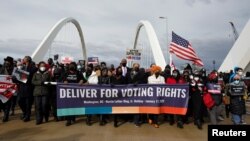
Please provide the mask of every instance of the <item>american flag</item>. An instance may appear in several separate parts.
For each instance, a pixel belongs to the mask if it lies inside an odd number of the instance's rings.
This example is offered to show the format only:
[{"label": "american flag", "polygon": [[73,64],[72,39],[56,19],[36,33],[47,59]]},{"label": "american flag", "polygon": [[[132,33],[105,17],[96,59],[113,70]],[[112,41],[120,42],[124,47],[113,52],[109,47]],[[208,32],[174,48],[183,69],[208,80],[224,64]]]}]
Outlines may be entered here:
[{"label": "american flag", "polygon": [[194,64],[198,66],[202,66],[204,65],[202,61],[196,54],[194,50],[189,42],[189,41],[186,40],[173,32],[172,33],[172,40],[170,44],[170,53],[172,53],[176,55],[178,57],[184,60],[188,60],[193,62]]}]

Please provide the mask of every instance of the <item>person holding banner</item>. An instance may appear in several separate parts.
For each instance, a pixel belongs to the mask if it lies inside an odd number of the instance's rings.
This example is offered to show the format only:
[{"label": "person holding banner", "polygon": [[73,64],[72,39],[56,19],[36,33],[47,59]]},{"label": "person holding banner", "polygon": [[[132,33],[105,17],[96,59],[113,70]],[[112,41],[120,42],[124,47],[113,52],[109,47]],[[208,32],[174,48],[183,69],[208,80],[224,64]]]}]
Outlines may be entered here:
[{"label": "person holding banner", "polygon": [[[51,108],[54,119],[54,121],[57,121],[63,119],[59,117],[57,115],[57,94],[56,85],[51,85]],[[52,77],[51,78],[52,82],[62,82],[63,74],[63,68],[59,66],[55,66]]]},{"label": "person holding banner", "polygon": [[[99,85],[106,84],[110,84],[111,83],[111,79],[109,75],[108,77],[108,68],[104,67],[103,67],[101,71],[101,76],[98,77],[98,83]],[[100,124],[98,125],[102,126],[106,124],[107,122],[107,115],[100,114]]]},{"label": "person holding banner", "polygon": [[[94,70],[94,68],[93,64],[88,64],[88,66],[86,71],[87,72],[83,73],[84,80],[87,82],[84,84],[98,84],[98,78],[97,74]],[[88,126],[91,126],[91,115],[85,115],[87,116],[86,123]]]},{"label": "person holding banner", "polygon": [[[127,76],[128,76],[128,84],[134,84],[132,85],[137,86],[137,84],[145,84],[144,78],[145,74],[144,72],[140,71],[140,64],[138,63],[134,63],[133,66],[132,70],[129,72]],[[139,127],[140,125],[140,118],[143,116],[140,114],[135,114],[134,117],[134,123],[136,127]]]},{"label": "person holding banner", "polygon": [[200,73],[196,70],[195,72],[194,70],[193,79],[192,79],[190,84],[191,86],[190,91],[191,97],[192,107],[194,119],[194,123],[201,131],[202,127],[202,116],[203,100],[204,84],[202,81],[201,76],[200,78]]},{"label": "person holding banner", "polygon": [[[119,84],[127,84],[126,78],[121,74],[123,74],[122,69],[122,67],[120,66],[116,68],[116,72],[114,77],[113,75],[111,78],[111,87],[114,87],[114,85]],[[113,114],[114,116],[114,127],[118,127],[118,117],[121,115],[117,114]]]},{"label": "person holding banner", "polygon": [[[14,66],[13,65],[13,58],[9,56],[7,56],[4,60],[4,64],[0,71],[0,74],[3,75],[11,75],[13,71]],[[10,98],[7,102],[3,103],[0,99],[0,107],[2,107],[4,114],[4,118],[3,116],[2,122],[7,122],[9,119],[9,114],[11,106],[11,102],[12,98]]]},{"label": "person holding banner", "polygon": [[223,119],[220,114],[223,112],[224,108],[224,106],[222,100],[223,94],[222,96],[222,91],[221,86],[218,82],[218,75],[216,71],[214,71],[210,73],[208,77],[208,83],[206,85],[207,91],[211,96],[214,102],[214,104],[210,106],[212,107],[207,106],[208,111],[210,118],[211,124],[214,125],[218,124],[218,120],[223,120]]},{"label": "person holding banner", "polygon": [[48,84],[49,84],[51,80],[50,75],[45,65],[47,65],[43,61],[38,64],[39,69],[34,75],[32,79],[32,83],[34,86],[34,92],[33,92],[35,103],[36,124],[37,125],[43,123],[43,117],[45,120],[45,122],[48,122],[49,114],[49,95],[50,93]]},{"label": "person holding banner", "polygon": [[[64,83],[74,83],[83,84],[83,77],[84,76],[80,75],[81,74],[77,72],[77,66],[75,62],[71,62],[69,65],[69,69],[68,70],[64,76],[63,79]],[[75,122],[75,116],[66,116],[66,119],[67,121],[65,125],[68,126],[69,126],[73,123]]]},{"label": "person holding banner", "polygon": [[[152,66],[151,69],[152,75],[148,77],[148,84],[165,84],[165,80],[163,76],[160,75],[161,71],[162,71],[161,68],[161,67],[154,65],[156,66]],[[149,117],[149,124],[155,125],[154,126],[155,128],[159,128],[158,119],[158,115],[156,114],[152,115],[154,114],[150,114]]]},{"label": "person holding banner", "polygon": [[[186,83],[184,79],[180,76],[180,73],[178,69],[176,69],[172,71],[172,75],[166,79],[166,84],[181,84]],[[180,115],[176,115],[177,125],[178,128],[183,128],[183,124],[184,118],[185,116]],[[174,116],[173,114],[169,114],[170,124],[171,125],[173,125],[175,121],[174,120]]]},{"label": "person holding banner", "polygon": [[227,93],[230,97],[230,111],[232,115],[232,119],[234,124],[236,125],[240,125],[242,120],[242,115],[245,114],[246,114],[246,107],[244,97],[246,91],[247,91],[245,83],[241,80],[241,76],[237,74],[233,77],[233,82],[229,83],[228,90],[227,88]]}]

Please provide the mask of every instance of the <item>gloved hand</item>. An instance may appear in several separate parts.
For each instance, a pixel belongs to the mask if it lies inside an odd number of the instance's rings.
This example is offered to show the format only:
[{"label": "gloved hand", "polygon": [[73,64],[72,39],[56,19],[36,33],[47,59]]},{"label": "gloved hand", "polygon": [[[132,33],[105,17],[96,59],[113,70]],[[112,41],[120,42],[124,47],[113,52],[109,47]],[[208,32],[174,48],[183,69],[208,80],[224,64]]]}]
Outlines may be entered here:
[{"label": "gloved hand", "polygon": [[44,85],[44,81],[41,81],[41,85],[43,86]]},{"label": "gloved hand", "polygon": [[12,80],[17,80],[16,76],[13,75],[12,78]]}]

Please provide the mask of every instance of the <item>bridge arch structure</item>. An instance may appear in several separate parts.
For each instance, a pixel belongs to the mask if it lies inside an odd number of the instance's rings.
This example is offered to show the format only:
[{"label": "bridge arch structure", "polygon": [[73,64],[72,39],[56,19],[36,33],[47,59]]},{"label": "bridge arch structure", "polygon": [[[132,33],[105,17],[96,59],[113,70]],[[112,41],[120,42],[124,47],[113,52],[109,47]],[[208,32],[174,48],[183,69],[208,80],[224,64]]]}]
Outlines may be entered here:
[{"label": "bridge arch structure", "polygon": [[59,32],[65,24],[70,22],[71,23],[75,26],[78,32],[80,38],[82,51],[84,61],[85,60],[87,60],[87,54],[84,39],[83,33],[80,25],[78,21],[75,19],[71,17],[67,17],[62,19],[56,23],[38,46],[31,56],[33,60],[33,61],[38,62],[42,60],[53,42],[55,38]]},{"label": "bridge arch structure", "polygon": [[140,31],[142,27],[144,27],[146,31],[146,32],[150,45],[153,55],[155,63],[155,64],[159,66],[163,69],[165,68],[166,64],[166,62],[161,49],[159,42],[153,27],[152,26],[150,22],[146,21],[140,21],[136,29],[135,41],[134,42],[133,48],[136,49],[139,36]]},{"label": "bridge arch structure", "polygon": [[[81,42],[82,52],[84,61],[85,60],[87,60],[87,53],[85,44],[84,39],[83,33],[80,25],[78,21],[71,17],[67,17],[69,18],[64,18],[59,21],[56,23],[38,46],[31,56],[34,61],[37,62],[41,61],[44,57],[54,40],[57,35],[62,28],[65,24],[70,22],[74,24],[78,31]],[[146,32],[150,45],[153,55],[155,63],[163,69],[165,68],[166,64],[165,59],[162,52],[158,39],[154,30],[150,22],[146,21],[140,21],[136,29],[136,34],[133,47],[135,50],[137,46],[137,43],[141,29],[143,26],[145,28]]]}]

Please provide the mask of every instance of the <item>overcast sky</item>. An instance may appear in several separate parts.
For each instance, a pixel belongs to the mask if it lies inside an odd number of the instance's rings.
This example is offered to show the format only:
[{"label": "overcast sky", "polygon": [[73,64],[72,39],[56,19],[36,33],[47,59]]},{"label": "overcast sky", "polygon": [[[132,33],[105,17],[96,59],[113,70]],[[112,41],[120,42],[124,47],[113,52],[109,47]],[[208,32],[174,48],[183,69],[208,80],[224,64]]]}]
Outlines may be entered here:
[{"label": "overcast sky", "polygon": [[[216,68],[219,67],[229,50],[232,46],[234,41],[232,30],[228,21],[233,21],[238,32],[241,32],[250,17],[250,0],[42,0],[38,1],[30,0],[0,0],[0,61],[8,55],[17,58],[26,55],[31,55],[40,42],[57,21],[65,17],[73,17],[79,21],[83,30],[88,56],[97,56],[106,62],[118,64],[123,56],[124,58],[126,48],[132,48],[136,28],[140,20],[147,20],[151,23],[155,30],[164,53],[166,56],[166,21],[158,17],[163,16],[167,17],[168,37],[169,43],[171,39],[171,31],[174,31],[181,36],[190,41],[200,58],[204,61],[205,65],[208,69],[212,67],[212,61],[216,59]],[[177,65],[184,63],[174,56],[174,61]],[[77,50],[75,56],[80,56]]]}]

